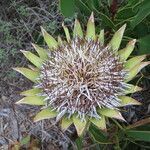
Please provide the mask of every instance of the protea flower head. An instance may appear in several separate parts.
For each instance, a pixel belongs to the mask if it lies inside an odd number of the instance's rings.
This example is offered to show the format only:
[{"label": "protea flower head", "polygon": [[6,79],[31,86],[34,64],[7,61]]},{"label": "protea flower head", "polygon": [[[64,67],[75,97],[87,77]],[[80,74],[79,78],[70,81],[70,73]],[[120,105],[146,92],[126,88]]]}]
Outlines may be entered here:
[{"label": "protea flower head", "polygon": [[81,28],[79,21],[75,19],[75,22],[72,39],[67,27],[63,24],[64,31],[66,36],[66,40],[62,40],[59,36],[57,41],[42,28],[42,33],[49,48],[46,50],[34,44],[33,45],[39,56],[37,56],[29,51],[21,51],[25,56],[34,66],[27,68],[14,68],[19,72],[29,79],[34,82],[33,89],[27,90],[20,94],[26,96],[16,103],[21,104],[39,105],[43,106],[40,112],[35,116],[34,121],[38,121],[43,119],[56,118],[57,121],[61,120],[61,126],[64,131],[72,124],[75,125],[78,135],[82,134],[88,123],[92,123],[102,129],[106,128],[105,118],[108,117],[124,120],[120,112],[120,107],[127,105],[140,105],[140,103],[131,97],[124,95],[141,90],[141,88],[127,83],[134,78],[141,69],[150,63],[148,62],[141,62],[145,59],[146,55],[138,56],[128,59],[129,56],[133,50],[136,41],[135,39],[129,42],[126,47],[118,51],[126,25],[123,25],[114,35],[108,44],[104,43],[104,30],[101,30],[99,35],[96,36],[93,12],[88,20],[86,33],[84,34]]}]

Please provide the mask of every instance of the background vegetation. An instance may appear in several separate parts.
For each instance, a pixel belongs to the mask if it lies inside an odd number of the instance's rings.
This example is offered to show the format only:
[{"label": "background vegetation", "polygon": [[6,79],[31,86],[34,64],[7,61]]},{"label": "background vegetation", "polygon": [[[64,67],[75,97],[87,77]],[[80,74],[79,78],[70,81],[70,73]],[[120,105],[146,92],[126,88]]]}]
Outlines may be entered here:
[{"label": "background vegetation", "polygon": [[[122,46],[128,41],[135,38],[137,42],[136,48],[132,56],[143,54],[147,54],[147,60],[150,60],[150,48],[149,44],[150,40],[150,0],[70,0],[20,0],[9,0],[5,1],[0,1],[0,81],[0,122],[1,126],[0,133],[0,149],[8,147],[11,149],[33,148],[42,149],[79,149],[85,148],[94,149],[150,149],[149,145],[150,139],[150,76],[150,67],[144,68],[134,81],[132,81],[145,89],[141,92],[131,95],[143,103],[142,106],[125,107],[123,113],[123,114],[127,121],[126,123],[120,122],[113,120],[109,120],[108,131],[106,132],[100,130],[93,126],[90,127],[89,133],[83,137],[78,138],[72,127],[67,133],[62,133],[58,125],[57,127],[52,126],[53,122],[48,121],[34,124],[32,122],[32,118],[37,108],[30,108],[15,106],[13,103],[19,99],[19,92],[20,92],[32,85],[20,75],[13,71],[11,67],[26,65],[26,61],[20,52],[20,49],[31,50],[32,52],[31,42],[41,45],[45,44],[41,35],[40,26],[42,26],[50,33],[55,36],[59,35],[63,36],[61,25],[63,21],[71,29],[73,25],[74,18],[78,17],[84,29],[88,18],[93,10],[96,19],[97,33],[101,29],[105,29],[106,42],[116,30],[125,23],[127,24],[127,29],[124,36]],[[13,123],[15,127],[11,127]],[[46,146],[50,144],[49,148]]]}]

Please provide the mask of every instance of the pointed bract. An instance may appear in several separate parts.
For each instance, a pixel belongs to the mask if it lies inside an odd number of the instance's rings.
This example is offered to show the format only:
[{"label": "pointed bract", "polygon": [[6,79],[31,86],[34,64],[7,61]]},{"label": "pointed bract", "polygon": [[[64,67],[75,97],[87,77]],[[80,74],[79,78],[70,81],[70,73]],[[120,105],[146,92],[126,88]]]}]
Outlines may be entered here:
[{"label": "pointed bract", "polygon": [[27,78],[34,82],[36,82],[37,78],[38,78],[40,73],[38,72],[40,71],[34,71],[30,69],[22,67],[16,67],[18,68],[13,68],[14,70],[20,73],[26,77]]},{"label": "pointed bract", "polygon": [[117,51],[119,49],[122,39],[126,26],[126,24],[125,24],[116,32],[115,33],[112,38],[109,44],[108,44],[111,48],[112,50]]},{"label": "pointed bract", "polygon": [[35,122],[40,121],[44,119],[48,119],[53,118],[57,116],[57,112],[53,111],[52,110],[51,108],[47,108],[42,110],[35,116],[34,121]]},{"label": "pointed bract", "polygon": [[86,38],[86,39],[90,39],[95,40],[95,29],[94,16],[93,11],[88,21],[87,25]]},{"label": "pointed bract", "polygon": [[70,34],[68,29],[64,24],[63,22],[62,26],[64,30],[66,37],[68,43],[71,39],[70,36]]},{"label": "pointed bract", "polygon": [[124,67],[126,68],[124,69],[130,70],[138,64],[143,61],[146,57],[146,55],[140,55],[142,56],[137,56],[130,59],[126,62]]},{"label": "pointed bract", "polygon": [[131,84],[127,84],[131,87],[125,91],[125,94],[128,94],[137,92],[142,90],[142,88],[135,85],[135,86]]},{"label": "pointed bract", "polygon": [[102,114],[100,119],[96,119],[94,118],[90,119],[91,122],[99,128],[103,130],[107,129],[106,128],[106,123],[105,118]]},{"label": "pointed bract", "polygon": [[26,97],[25,97],[17,102],[15,103],[18,104],[23,104],[36,105],[45,105],[44,101],[45,97],[39,96],[28,96]]},{"label": "pointed bract", "polygon": [[101,30],[99,36],[99,40],[101,45],[103,46],[104,44],[104,30]]},{"label": "pointed bract", "polygon": [[41,59],[46,60],[48,58],[48,54],[45,49],[40,47],[37,45],[32,43],[32,45],[37,52]]},{"label": "pointed bract", "polygon": [[80,24],[78,20],[76,18],[74,26],[73,35],[74,38],[77,37],[83,38],[83,32]]},{"label": "pointed bract", "polygon": [[21,51],[27,59],[37,67],[40,68],[43,62],[43,60],[37,56],[32,53],[28,51],[25,51],[21,50]]},{"label": "pointed bract", "polygon": [[78,119],[76,115],[73,115],[73,122],[77,131],[78,136],[81,136],[83,133],[86,127],[87,123],[87,121],[81,121],[81,120],[79,117]]},{"label": "pointed bract", "polygon": [[142,69],[146,66],[150,64],[150,61],[146,62],[142,62],[138,64],[134,67],[131,69],[126,77],[125,82],[128,82],[134,78],[141,70]]},{"label": "pointed bract", "polygon": [[63,117],[61,123],[61,129],[64,131],[68,129],[71,124],[73,124],[73,122],[72,118]]},{"label": "pointed bract", "polygon": [[125,121],[121,114],[118,110],[106,108],[101,108],[103,109],[99,109],[98,112],[103,115],[111,118],[114,118]]},{"label": "pointed bract", "polygon": [[27,90],[20,93],[20,95],[27,96],[33,96],[37,95],[42,92],[42,90],[37,88],[32,88],[34,89]]},{"label": "pointed bract", "polygon": [[58,43],[57,42],[51,35],[47,33],[43,27],[41,27],[41,30],[45,41],[50,49],[51,50],[58,47]]},{"label": "pointed bract", "polygon": [[141,105],[141,103],[134,99],[130,97],[126,96],[119,96],[119,98],[121,101],[121,106],[134,105]]},{"label": "pointed bract", "polygon": [[118,51],[120,52],[118,52],[121,60],[123,61],[127,59],[134,49],[136,41],[136,39],[133,40],[128,43],[126,47],[121,50]]}]

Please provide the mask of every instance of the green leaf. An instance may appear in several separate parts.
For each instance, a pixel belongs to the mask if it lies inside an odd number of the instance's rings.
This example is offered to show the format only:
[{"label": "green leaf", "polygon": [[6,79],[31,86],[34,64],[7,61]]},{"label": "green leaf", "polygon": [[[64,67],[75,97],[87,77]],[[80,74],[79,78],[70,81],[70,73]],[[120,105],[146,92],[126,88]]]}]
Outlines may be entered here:
[{"label": "green leaf", "polygon": [[150,54],[150,34],[148,35],[147,35],[143,37],[138,40],[139,44],[139,49],[138,54]]},{"label": "green leaf", "polygon": [[20,95],[27,96],[34,96],[42,92],[42,90],[37,88],[32,88],[34,89],[27,90],[20,93]]},{"label": "green leaf", "polygon": [[94,126],[92,124],[89,128],[89,131],[90,135],[94,140],[94,142],[102,144],[109,144],[110,143],[105,133]]},{"label": "green leaf", "polygon": [[103,115],[108,117],[113,118],[119,119],[125,121],[121,114],[118,110],[106,108],[100,108],[102,109],[98,109],[98,112]]},{"label": "green leaf", "polygon": [[29,79],[34,82],[36,82],[36,80],[39,76],[39,71],[35,71],[34,69],[34,71],[30,69],[21,67],[16,67],[18,68],[12,68],[23,75]]},{"label": "green leaf", "polygon": [[42,48],[37,45],[32,43],[32,45],[39,55],[41,59],[46,60],[48,57],[48,55],[45,49]]},{"label": "green leaf", "polygon": [[119,19],[123,20],[128,19],[136,15],[136,12],[134,12],[132,7],[126,7],[128,8],[124,8],[119,10],[118,11],[116,14],[115,19]]},{"label": "green leaf", "polygon": [[73,122],[77,131],[79,137],[80,136],[83,134],[83,133],[86,127],[87,123],[87,121],[80,121],[82,120],[75,115],[73,115]]},{"label": "green leaf", "polygon": [[[135,27],[134,29],[134,33],[136,36],[137,37],[141,38],[148,35],[149,33],[148,19],[149,20],[148,18],[147,20],[142,22]],[[133,31],[131,28],[129,29]],[[138,42],[139,42],[139,41],[138,40]]]},{"label": "green leaf", "polygon": [[137,56],[130,59],[126,62],[124,68],[128,70],[130,70],[142,61],[146,58],[146,55],[140,55],[142,56]]},{"label": "green leaf", "polygon": [[91,10],[97,10],[97,12],[100,8],[100,3],[102,3],[98,0],[88,0],[86,3]]},{"label": "green leaf", "polygon": [[137,0],[139,1],[135,0],[128,0],[128,4],[129,6],[133,6],[137,4],[137,2],[140,2],[144,0]]},{"label": "green leaf", "polygon": [[58,47],[58,43],[57,42],[51,35],[47,33],[43,27],[41,27],[41,30],[45,41],[50,49],[57,48]]},{"label": "green leaf", "polygon": [[87,26],[86,37],[87,39],[91,39],[95,40],[95,27],[94,18],[93,11],[88,21]]},{"label": "green leaf", "polygon": [[128,82],[134,78],[140,71],[142,69],[146,66],[150,64],[150,61],[146,62],[142,62],[138,64],[129,71],[127,77],[125,77],[125,82]]},{"label": "green leaf", "polygon": [[43,64],[43,60],[37,56],[32,53],[28,51],[25,51],[21,50],[21,51],[28,60],[36,66],[36,67],[41,68],[42,64]]},{"label": "green leaf", "polygon": [[78,137],[75,141],[75,142],[77,146],[77,150],[82,150],[83,142],[83,137]]},{"label": "green leaf", "polygon": [[74,0],[60,0],[59,3],[60,9],[62,14],[66,17],[73,17],[75,13],[75,4]]},{"label": "green leaf", "polygon": [[82,0],[75,0],[75,2],[76,8],[80,10],[81,12],[82,13],[88,16],[90,15],[91,11]]},{"label": "green leaf", "polygon": [[128,58],[134,49],[136,41],[136,39],[135,39],[131,41],[126,45],[126,47],[118,51],[119,57],[120,55],[120,59],[124,61],[125,60]]},{"label": "green leaf", "polygon": [[82,38],[83,36],[83,32],[79,21],[76,19],[75,21],[73,33],[73,37],[74,37],[78,36]]},{"label": "green leaf", "polygon": [[111,46],[112,50],[113,50],[117,51],[120,46],[122,39],[124,31],[126,27],[126,24],[124,25],[116,32],[115,33],[112,38],[109,44],[107,45]]},{"label": "green leaf", "polygon": [[103,130],[107,129],[106,128],[106,124],[105,117],[101,115],[100,117],[102,117],[100,119],[96,119],[94,118],[90,119],[91,122],[99,128]]},{"label": "green leaf", "polygon": [[44,98],[45,100],[45,97],[39,96],[29,96],[25,97],[17,102],[15,103],[18,104],[23,104],[36,105],[45,105]]},{"label": "green leaf", "polygon": [[126,96],[119,96],[119,98],[121,101],[121,106],[134,105],[141,105],[141,103],[134,99],[130,97]]},{"label": "green leaf", "polygon": [[69,43],[70,39],[70,34],[68,28],[63,24],[65,23],[62,24],[66,37],[66,38]]},{"label": "green leaf", "polygon": [[150,131],[146,131],[132,130],[127,130],[126,132],[127,136],[135,140],[139,141],[143,141],[150,142]]},{"label": "green leaf", "polygon": [[72,118],[68,118],[64,116],[62,119],[61,123],[61,127],[63,131],[67,130],[67,129],[73,122]]},{"label": "green leaf", "polygon": [[104,27],[110,27],[111,29],[115,29],[115,25],[110,18],[111,17],[109,17],[106,15],[100,12],[98,12],[100,18],[101,18],[104,25]]},{"label": "green leaf", "polygon": [[131,27],[134,28],[150,14],[150,1],[148,0],[144,0],[142,4],[140,6],[139,10],[137,14],[131,22]]},{"label": "green leaf", "polygon": [[52,110],[51,108],[47,108],[42,110],[35,116],[34,121],[35,122],[40,121],[40,120],[53,118],[57,116],[57,112],[53,111]]}]

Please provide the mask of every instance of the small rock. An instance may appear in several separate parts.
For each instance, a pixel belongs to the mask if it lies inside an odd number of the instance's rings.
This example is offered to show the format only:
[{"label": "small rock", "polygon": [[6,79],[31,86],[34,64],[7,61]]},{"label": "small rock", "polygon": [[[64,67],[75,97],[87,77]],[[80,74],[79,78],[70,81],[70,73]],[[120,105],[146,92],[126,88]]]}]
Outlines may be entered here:
[{"label": "small rock", "polygon": [[6,96],[2,96],[1,99],[2,101],[6,101],[7,99],[7,97]]}]

